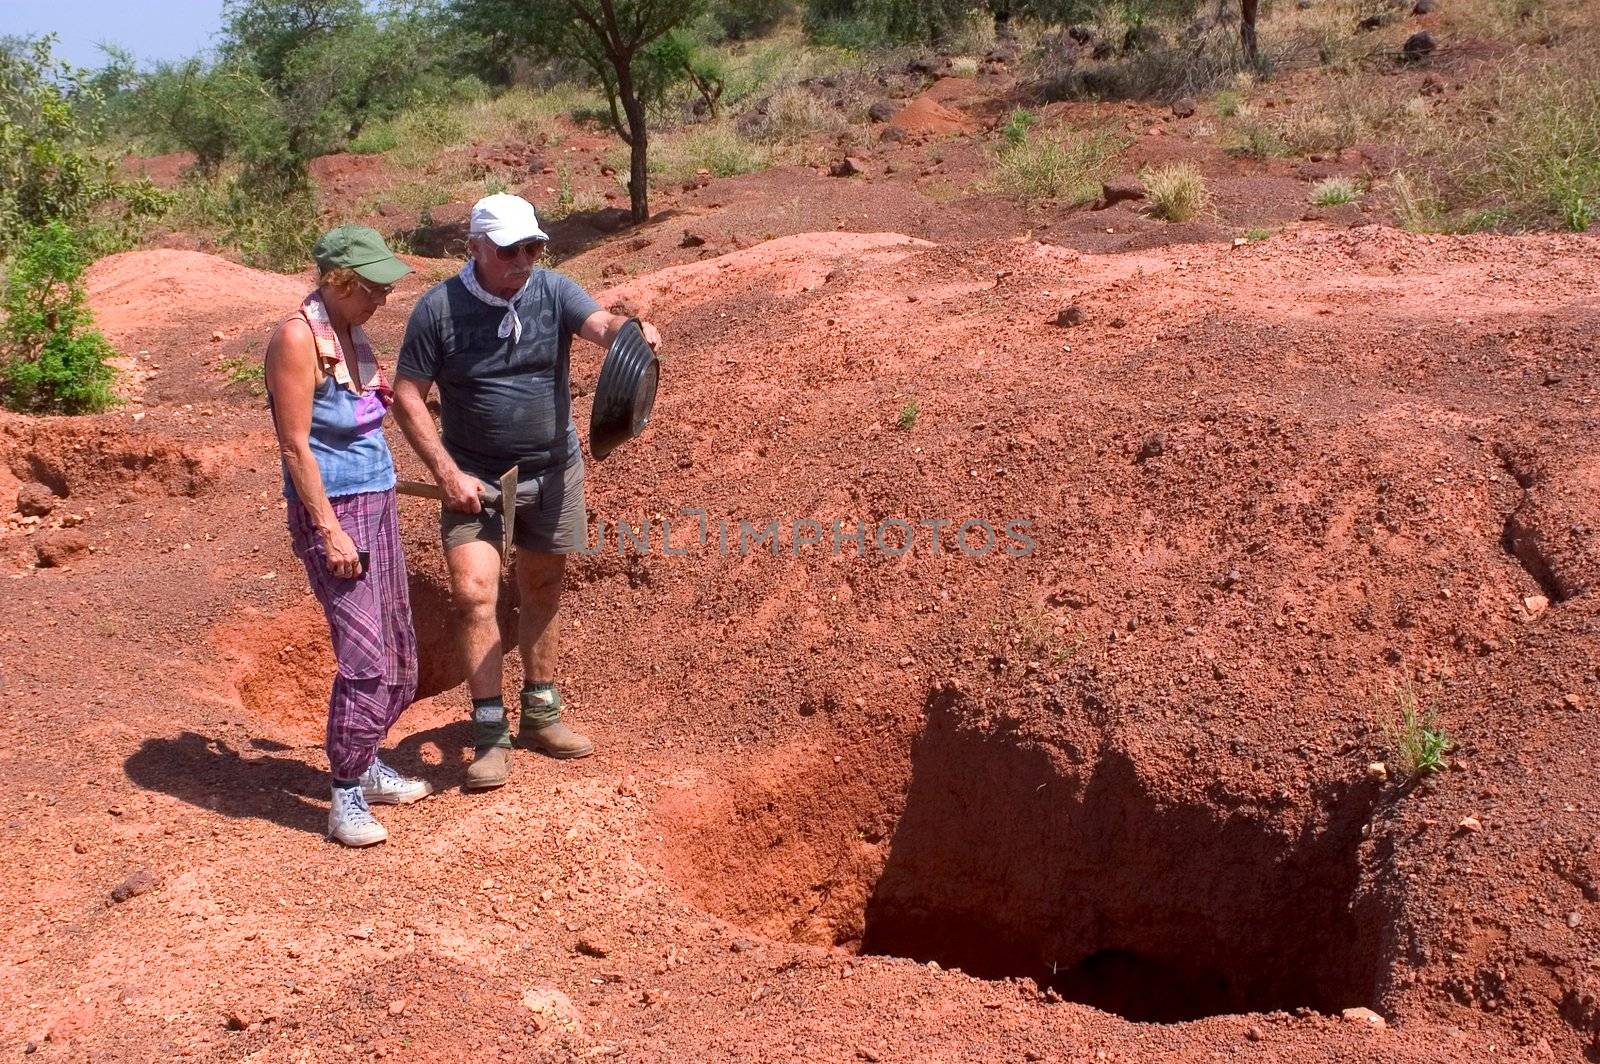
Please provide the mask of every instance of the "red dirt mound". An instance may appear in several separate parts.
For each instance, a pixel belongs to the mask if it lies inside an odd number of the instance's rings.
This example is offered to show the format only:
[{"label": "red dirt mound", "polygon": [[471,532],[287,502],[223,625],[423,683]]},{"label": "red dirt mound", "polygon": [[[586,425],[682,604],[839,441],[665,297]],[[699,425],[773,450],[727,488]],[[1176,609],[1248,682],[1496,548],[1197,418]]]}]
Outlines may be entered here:
[{"label": "red dirt mound", "polygon": [[976,130],[978,124],[961,111],[945,105],[930,95],[925,94],[914,99],[892,117],[889,124],[913,133],[945,134],[956,133],[969,133]]},{"label": "red dirt mound", "polygon": [[253,269],[218,257],[191,251],[161,249],[121,253],[99,261],[88,271],[86,283],[97,326],[119,347],[136,333],[192,323],[197,311],[203,309],[213,320],[249,324],[289,314],[308,290],[308,277],[288,276]]}]

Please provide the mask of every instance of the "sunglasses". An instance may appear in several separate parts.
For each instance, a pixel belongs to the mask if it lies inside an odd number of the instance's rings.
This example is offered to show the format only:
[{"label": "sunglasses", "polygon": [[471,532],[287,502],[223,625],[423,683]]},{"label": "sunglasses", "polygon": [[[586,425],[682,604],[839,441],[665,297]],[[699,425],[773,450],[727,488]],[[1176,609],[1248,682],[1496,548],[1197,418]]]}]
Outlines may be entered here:
[{"label": "sunglasses", "polygon": [[376,285],[363,279],[358,278],[358,284],[369,297],[373,299],[387,298],[394,290],[394,284],[382,285]]},{"label": "sunglasses", "polygon": [[495,255],[499,260],[507,262],[513,261],[525,252],[530,260],[536,259],[542,255],[546,245],[545,241],[533,239],[502,247],[498,246],[494,247]]}]

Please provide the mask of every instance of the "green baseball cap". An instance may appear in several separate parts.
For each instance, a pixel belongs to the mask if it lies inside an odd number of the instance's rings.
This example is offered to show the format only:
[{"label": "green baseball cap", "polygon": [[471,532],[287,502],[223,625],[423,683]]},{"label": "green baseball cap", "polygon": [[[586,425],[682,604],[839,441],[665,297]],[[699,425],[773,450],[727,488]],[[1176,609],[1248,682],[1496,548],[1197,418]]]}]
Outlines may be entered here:
[{"label": "green baseball cap", "polygon": [[359,225],[344,225],[331,230],[321,236],[313,247],[313,256],[319,268],[324,271],[339,267],[350,268],[367,280],[380,285],[394,284],[413,270],[395,256],[378,232],[368,227]]}]

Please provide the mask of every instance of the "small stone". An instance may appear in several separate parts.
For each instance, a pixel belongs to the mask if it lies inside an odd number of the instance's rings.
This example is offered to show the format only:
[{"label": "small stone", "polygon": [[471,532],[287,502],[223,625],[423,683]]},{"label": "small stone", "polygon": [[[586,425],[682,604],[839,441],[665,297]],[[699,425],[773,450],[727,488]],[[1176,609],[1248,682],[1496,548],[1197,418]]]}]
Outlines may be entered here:
[{"label": "small stone", "polygon": [[1096,205],[1101,208],[1108,207],[1120,202],[1143,200],[1147,194],[1146,187],[1138,177],[1133,175],[1124,175],[1103,183],[1101,201]]},{"label": "small stone", "polygon": [[1080,307],[1073,305],[1068,305],[1061,308],[1057,313],[1054,324],[1059,327],[1073,327],[1081,323],[1083,319],[1083,313]]},{"label": "small stone", "polygon": [[224,1014],[224,1025],[226,1030],[233,1031],[243,1031],[247,1029],[249,1025],[245,1017],[239,1011],[231,1010]]},{"label": "small stone", "polygon": [[587,956],[598,958],[603,958],[609,955],[611,951],[610,944],[597,935],[590,934],[580,937],[575,944],[576,951]]},{"label": "small stone", "polygon": [[1543,379],[1544,385],[1551,386],[1562,383],[1564,379],[1563,375],[1553,369],[1545,371]]},{"label": "small stone", "polygon": [[1522,603],[1527,613],[1531,616],[1536,616],[1544,611],[1550,605],[1547,596],[1536,594],[1523,597]]},{"label": "small stone", "polygon": [[211,342],[216,343],[222,342],[225,338],[225,333],[221,330],[216,330],[210,335]]},{"label": "small stone", "polygon": [[406,1002],[402,999],[398,999],[388,1002],[388,1012],[391,1016],[398,1017],[403,1015],[406,1009]]},{"label": "small stone", "polygon": [[16,512],[26,516],[47,516],[53,511],[57,503],[57,496],[50,488],[40,482],[27,482],[19,488],[16,501]]},{"label": "small stone", "polygon": [[899,107],[890,100],[881,100],[873,103],[868,109],[868,116],[871,121],[881,123],[889,121],[898,111]]},{"label": "small stone", "polygon": [[1166,439],[1164,433],[1155,432],[1146,436],[1134,458],[1135,464],[1142,464],[1152,458],[1159,457],[1165,453]]},{"label": "small stone", "polygon": [[687,229],[683,234],[679,246],[682,248],[691,248],[703,246],[707,242],[704,236]]},{"label": "small stone", "polygon": [[85,854],[88,852],[88,848],[87,844],[80,840],[73,842],[73,849],[75,853],[81,854]]},{"label": "small stone", "polygon": [[1384,1029],[1387,1025],[1386,1021],[1382,1016],[1367,1008],[1361,1007],[1353,1007],[1342,1010],[1342,1016],[1346,1021],[1363,1024],[1375,1029]]},{"label": "small stone", "polygon": [[1369,778],[1378,781],[1382,781],[1388,779],[1388,771],[1385,763],[1381,762],[1370,762],[1366,768],[1366,773]]},{"label": "small stone", "polygon": [[1434,0],[1416,0],[1412,12],[1414,15],[1421,16],[1429,14],[1433,12],[1435,8]]},{"label": "small stone", "polygon": [[1575,693],[1568,693],[1563,696],[1563,703],[1568,710],[1577,711],[1582,710],[1584,706],[1583,701],[1581,696]]},{"label": "small stone", "polygon": [[1246,1037],[1249,1041],[1258,1042],[1262,1040],[1264,1036],[1262,1028],[1258,1025],[1253,1025],[1246,1031]]},{"label": "small stone", "polygon": [[1462,818],[1458,823],[1458,828],[1462,831],[1470,833],[1474,833],[1479,832],[1482,828],[1482,824],[1479,818],[1471,815]]},{"label": "small stone", "polygon": [[1126,327],[1128,323],[1126,319],[1121,317],[1114,317],[1107,323],[1109,327],[1115,329],[1121,329]]},{"label": "small stone", "polygon": [[89,553],[90,545],[86,535],[80,529],[60,529],[38,533],[34,544],[38,565],[42,568],[63,567]]},{"label": "small stone", "polygon": [[757,948],[757,943],[749,938],[741,937],[735,939],[731,942],[729,947],[732,952],[739,953],[748,952]]},{"label": "small stone", "polygon": [[833,164],[830,170],[830,175],[834,177],[850,177],[864,174],[866,170],[866,164],[860,159],[856,157],[847,157]]},{"label": "small stone", "polygon": [[1575,910],[1567,913],[1566,921],[1569,928],[1575,929],[1580,926],[1583,920],[1582,914]]},{"label": "small stone", "polygon": [[121,903],[155,889],[158,884],[156,877],[147,869],[140,869],[130,875],[112,890],[110,896],[113,903]]},{"label": "small stone", "polygon": [[1187,118],[1193,116],[1197,109],[1197,103],[1193,98],[1183,97],[1172,104],[1172,113],[1179,118]]},{"label": "small stone", "polygon": [[1405,41],[1402,47],[1402,53],[1406,61],[1415,62],[1425,58],[1436,50],[1436,43],[1430,32],[1422,31],[1414,34]]}]

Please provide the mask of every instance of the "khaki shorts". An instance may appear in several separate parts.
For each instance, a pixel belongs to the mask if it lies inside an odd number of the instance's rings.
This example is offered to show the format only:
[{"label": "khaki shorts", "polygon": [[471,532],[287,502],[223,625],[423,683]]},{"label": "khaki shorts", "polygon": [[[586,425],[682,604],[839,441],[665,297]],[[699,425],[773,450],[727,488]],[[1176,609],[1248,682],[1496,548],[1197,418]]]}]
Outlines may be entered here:
[{"label": "khaki shorts", "polygon": [[[528,475],[519,480],[512,541],[518,548],[539,552],[563,554],[576,552],[585,544],[587,527],[584,491],[584,463],[579,459],[567,466],[536,475]],[[441,513],[441,534],[445,551],[477,539],[499,547],[503,541],[503,517],[498,511],[483,510],[475,514],[445,509]],[[486,486],[495,487],[491,482],[483,481]]]}]

